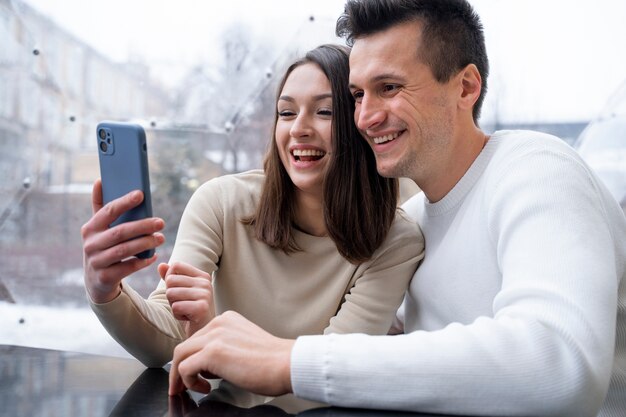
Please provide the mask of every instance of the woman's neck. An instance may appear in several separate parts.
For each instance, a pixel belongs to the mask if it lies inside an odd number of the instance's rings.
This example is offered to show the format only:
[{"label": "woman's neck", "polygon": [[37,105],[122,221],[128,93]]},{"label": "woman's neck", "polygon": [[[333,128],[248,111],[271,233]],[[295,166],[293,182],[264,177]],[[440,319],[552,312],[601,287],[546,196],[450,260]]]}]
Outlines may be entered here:
[{"label": "woman's neck", "polygon": [[295,226],[300,230],[308,234],[315,236],[327,236],[327,231],[324,219],[322,196],[298,192],[296,194],[296,203]]}]

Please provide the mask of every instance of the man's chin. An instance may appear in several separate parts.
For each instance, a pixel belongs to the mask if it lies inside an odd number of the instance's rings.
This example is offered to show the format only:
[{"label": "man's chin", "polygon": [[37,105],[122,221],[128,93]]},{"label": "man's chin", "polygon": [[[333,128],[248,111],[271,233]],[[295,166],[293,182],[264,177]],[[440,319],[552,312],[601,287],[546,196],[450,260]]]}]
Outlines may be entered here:
[{"label": "man's chin", "polygon": [[394,164],[384,163],[378,163],[378,160],[377,163],[377,170],[380,176],[388,178],[392,178],[400,176],[401,175],[397,175],[396,171],[396,167]]}]

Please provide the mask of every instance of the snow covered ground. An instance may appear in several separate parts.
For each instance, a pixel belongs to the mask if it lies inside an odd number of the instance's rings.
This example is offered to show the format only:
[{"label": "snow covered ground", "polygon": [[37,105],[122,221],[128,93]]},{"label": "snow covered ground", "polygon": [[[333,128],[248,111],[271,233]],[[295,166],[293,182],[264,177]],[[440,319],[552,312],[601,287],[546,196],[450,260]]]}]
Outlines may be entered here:
[{"label": "snow covered ground", "polygon": [[87,308],[69,308],[38,306],[0,302],[0,344],[25,346],[123,357],[131,357],[104,329],[92,311]]}]

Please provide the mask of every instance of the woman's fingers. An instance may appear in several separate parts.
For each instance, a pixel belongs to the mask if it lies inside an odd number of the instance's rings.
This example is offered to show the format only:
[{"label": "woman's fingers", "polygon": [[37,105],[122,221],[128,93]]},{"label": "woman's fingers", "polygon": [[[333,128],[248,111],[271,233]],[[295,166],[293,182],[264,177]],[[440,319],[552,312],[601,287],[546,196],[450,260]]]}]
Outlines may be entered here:
[{"label": "woman's fingers", "polygon": [[[84,243],[83,247],[86,254],[90,254],[106,250],[114,247],[119,244],[127,242],[132,242],[139,237],[152,236],[163,229],[165,224],[163,220],[159,218],[149,218],[117,225],[112,228],[105,227],[104,229],[92,232],[88,230],[83,237]],[[153,247],[159,246],[157,244]]]},{"label": "woman's fingers", "polygon": [[100,249],[92,249],[86,243],[84,248],[85,254],[90,255],[89,262],[92,268],[97,269],[101,269],[106,268],[144,251],[150,249],[155,248],[161,245],[165,242],[165,236],[161,233],[155,233],[150,235],[137,238],[117,244],[111,247]]},{"label": "woman's fingers", "polygon": [[[203,325],[209,322],[213,315],[213,310],[212,306],[204,300],[194,300],[192,301],[184,301],[170,302],[172,312],[176,319],[189,321],[195,324]],[[198,327],[194,325],[194,329]]]},{"label": "woman's fingers", "polygon": [[161,279],[165,279],[169,266],[167,263],[161,263],[157,266],[157,270],[161,278]]},{"label": "woman's fingers", "polygon": [[182,275],[194,277],[202,277],[208,279],[212,279],[210,274],[191,265],[187,263],[183,262],[173,262],[167,272],[168,275]]}]

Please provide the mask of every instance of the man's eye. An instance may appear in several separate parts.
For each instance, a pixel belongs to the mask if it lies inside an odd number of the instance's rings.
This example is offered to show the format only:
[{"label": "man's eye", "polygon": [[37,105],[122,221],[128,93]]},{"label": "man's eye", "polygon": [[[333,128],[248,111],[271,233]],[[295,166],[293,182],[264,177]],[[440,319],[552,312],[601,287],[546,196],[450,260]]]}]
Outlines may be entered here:
[{"label": "man's eye", "polygon": [[356,102],[360,102],[362,100],[363,96],[363,92],[361,91],[354,91],[352,94],[354,99]]},{"label": "man's eye", "polygon": [[392,92],[398,89],[398,86],[393,84],[387,84],[383,86],[383,91],[386,92]]}]

